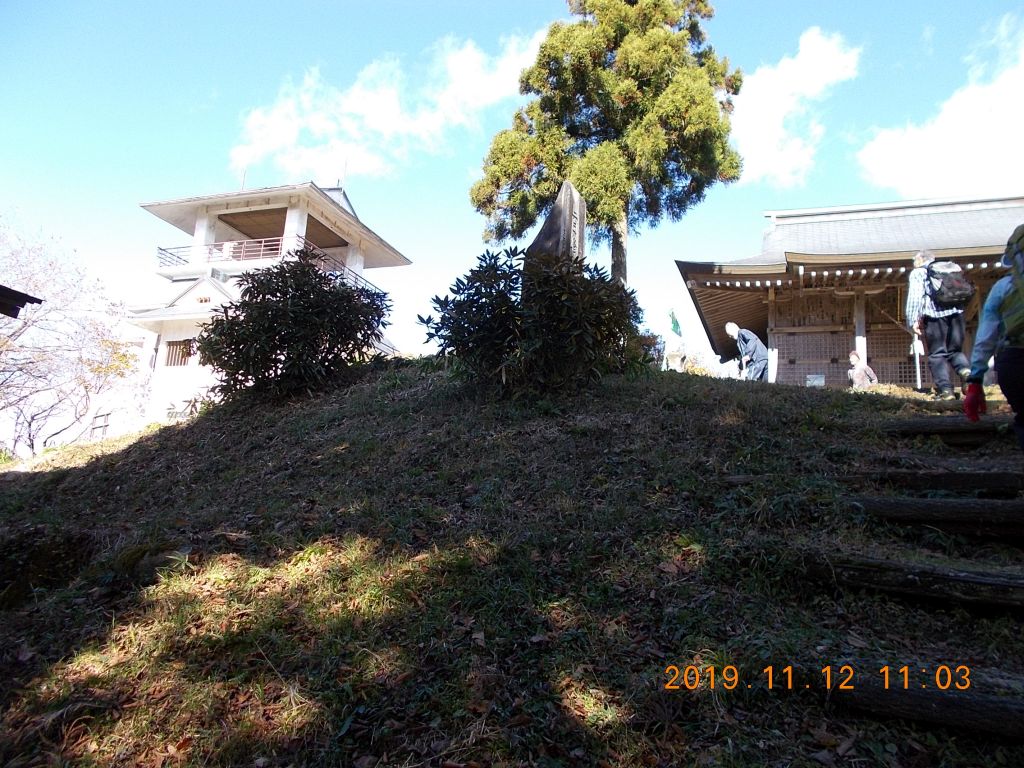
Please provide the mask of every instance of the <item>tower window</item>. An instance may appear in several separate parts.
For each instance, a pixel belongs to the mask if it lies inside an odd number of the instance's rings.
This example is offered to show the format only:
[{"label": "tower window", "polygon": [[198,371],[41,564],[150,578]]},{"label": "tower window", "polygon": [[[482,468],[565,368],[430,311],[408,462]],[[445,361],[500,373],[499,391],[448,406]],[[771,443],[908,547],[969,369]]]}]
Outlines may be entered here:
[{"label": "tower window", "polygon": [[188,340],[172,341],[167,342],[167,349],[166,364],[168,367],[177,366],[186,366],[191,357],[192,347],[192,339],[186,339]]},{"label": "tower window", "polygon": [[98,414],[94,416],[90,428],[90,438],[95,439],[101,439],[106,437],[109,425],[110,413]]}]

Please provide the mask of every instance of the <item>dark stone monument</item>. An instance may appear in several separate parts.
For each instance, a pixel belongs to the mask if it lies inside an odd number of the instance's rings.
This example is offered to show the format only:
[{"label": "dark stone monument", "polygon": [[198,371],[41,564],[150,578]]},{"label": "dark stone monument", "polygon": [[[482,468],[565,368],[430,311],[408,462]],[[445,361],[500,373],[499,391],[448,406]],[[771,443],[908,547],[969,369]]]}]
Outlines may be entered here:
[{"label": "dark stone monument", "polygon": [[531,258],[543,255],[551,255],[567,261],[584,259],[585,247],[586,203],[571,182],[567,180],[562,183],[554,205],[534,240],[526,250],[526,265],[530,262]]}]

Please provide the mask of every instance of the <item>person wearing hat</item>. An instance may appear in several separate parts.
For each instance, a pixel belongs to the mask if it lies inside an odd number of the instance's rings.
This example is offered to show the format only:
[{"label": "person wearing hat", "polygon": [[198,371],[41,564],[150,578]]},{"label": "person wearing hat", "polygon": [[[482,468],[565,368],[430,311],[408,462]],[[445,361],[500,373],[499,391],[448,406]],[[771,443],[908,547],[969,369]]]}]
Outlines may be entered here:
[{"label": "person wearing hat", "polygon": [[910,273],[905,312],[907,324],[916,337],[923,336],[928,352],[928,362],[938,399],[955,400],[949,369],[950,365],[964,381],[969,372],[969,362],[962,350],[965,328],[962,308],[937,306],[928,289],[928,267],[935,259],[934,253],[928,250],[921,250],[913,257],[914,268]]},{"label": "person wearing hat", "polygon": [[1024,451],[1024,223],[1014,230],[1008,241],[1001,263],[1012,270],[994,284],[983,306],[974,344],[963,405],[964,413],[970,421],[979,421],[979,415],[986,412],[983,378],[988,368],[988,362],[994,353],[996,371],[999,385],[1015,415],[1014,427],[1020,446]]}]

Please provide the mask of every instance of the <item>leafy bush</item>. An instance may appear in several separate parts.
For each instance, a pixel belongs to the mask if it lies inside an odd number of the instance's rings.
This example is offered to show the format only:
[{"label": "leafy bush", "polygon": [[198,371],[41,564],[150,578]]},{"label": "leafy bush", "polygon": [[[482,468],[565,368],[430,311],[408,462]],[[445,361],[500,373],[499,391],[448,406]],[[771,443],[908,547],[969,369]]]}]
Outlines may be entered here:
[{"label": "leafy bush", "polygon": [[665,359],[665,349],[666,345],[664,339],[660,336],[648,330],[643,330],[638,337],[638,342],[643,350],[644,354],[648,359],[648,363],[652,369],[658,371],[662,370]]},{"label": "leafy bush", "polygon": [[439,317],[418,318],[428,329],[427,340],[438,340],[441,355],[453,355],[471,381],[509,393],[555,390],[577,386],[611,372],[637,372],[644,367],[645,355],[636,330],[642,315],[633,293],[610,279],[606,271],[577,260],[569,261],[555,257],[532,257],[523,269],[524,252],[511,248],[499,255],[488,251],[479,257],[477,266],[451,286],[453,296],[435,297],[432,303]]},{"label": "leafy bush", "polygon": [[242,288],[240,300],[225,305],[213,319],[204,326],[196,341],[201,363],[214,366],[220,380],[213,392],[228,399],[246,391],[274,397],[318,389],[342,376],[352,365],[377,357],[375,343],[380,342],[390,304],[385,294],[367,287],[349,284],[317,268],[317,256],[309,250],[298,250],[289,259],[271,267],[244,273],[239,279]]},{"label": "leafy bush", "polygon": [[431,304],[439,314],[438,319],[418,317],[419,322],[428,328],[427,341],[437,339],[442,355],[453,355],[471,379],[485,381],[493,379],[501,380],[507,363],[519,345],[522,323],[520,301],[522,275],[513,262],[522,254],[514,248],[499,255],[488,251],[479,257],[477,266],[463,278],[458,278],[451,287],[454,297],[434,298]]}]

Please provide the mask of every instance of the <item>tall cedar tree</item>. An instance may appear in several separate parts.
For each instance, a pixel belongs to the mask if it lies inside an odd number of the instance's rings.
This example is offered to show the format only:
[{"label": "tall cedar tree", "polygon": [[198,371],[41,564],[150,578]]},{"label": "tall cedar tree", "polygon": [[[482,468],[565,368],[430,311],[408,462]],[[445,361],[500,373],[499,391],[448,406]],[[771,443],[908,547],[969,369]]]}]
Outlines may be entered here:
[{"label": "tall cedar tree", "polygon": [[474,207],[489,218],[484,238],[491,243],[519,237],[552,207],[562,181],[569,178],[587,201],[589,222],[597,241],[612,239],[611,277],[626,282],[626,247],[628,231],[638,232],[642,222],[654,226],[665,216],[678,221],[690,206],[700,202],[712,184],[737,180],[742,161],[729,144],[731,97],[739,92],[743,76],[709,46],[700,22],[714,14],[706,0],[569,0],[569,9],[582,19],[572,24],[554,22],[540,48],[535,64],[520,74],[520,93],[538,96],[514,116],[512,128],[496,134],[484,164],[484,178],[473,185],[470,195]]}]

